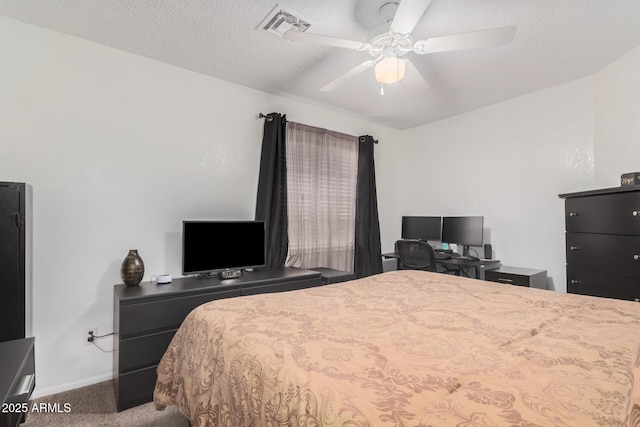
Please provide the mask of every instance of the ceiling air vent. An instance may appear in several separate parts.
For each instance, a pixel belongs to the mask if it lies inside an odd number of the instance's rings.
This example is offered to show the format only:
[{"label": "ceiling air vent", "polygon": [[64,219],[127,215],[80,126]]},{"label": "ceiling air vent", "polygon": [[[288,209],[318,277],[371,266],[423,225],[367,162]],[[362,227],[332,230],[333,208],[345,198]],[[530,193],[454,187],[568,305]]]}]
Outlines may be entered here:
[{"label": "ceiling air vent", "polygon": [[262,29],[279,37],[281,37],[286,31],[293,30],[303,32],[307,31],[312,25],[311,21],[305,18],[301,18],[298,14],[276,4],[269,14],[266,16],[258,26],[257,29]]}]

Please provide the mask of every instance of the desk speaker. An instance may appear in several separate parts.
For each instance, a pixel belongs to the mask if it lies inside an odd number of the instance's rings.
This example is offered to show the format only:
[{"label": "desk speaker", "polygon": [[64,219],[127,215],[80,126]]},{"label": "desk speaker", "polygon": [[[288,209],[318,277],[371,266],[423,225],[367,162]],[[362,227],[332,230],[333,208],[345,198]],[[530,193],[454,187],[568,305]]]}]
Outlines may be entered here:
[{"label": "desk speaker", "polygon": [[490,244],[485,244],[484,247],[484,258],[487,259],[492,259],[492,245]]}]

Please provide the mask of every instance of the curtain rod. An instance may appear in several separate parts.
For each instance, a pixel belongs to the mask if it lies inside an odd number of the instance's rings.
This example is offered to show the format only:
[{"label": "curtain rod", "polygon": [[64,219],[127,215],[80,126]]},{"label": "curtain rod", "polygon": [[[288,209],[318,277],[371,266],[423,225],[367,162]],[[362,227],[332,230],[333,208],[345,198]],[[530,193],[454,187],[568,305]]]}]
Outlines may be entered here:
[{"label": "curtain rod", "polygon": [[[268,122],[274,119],[268,115],[262,114],[264,113],[259,113],[258,116],[258,118],[266,118]],[[364,137],[359,137],[359,141],[362,142],[364,142]],[[379,141],[377,140],[373,140],[373,143],[378,144]]]},{"label": "curtain rod", "polygon": [[[359,137],[359,141],[361,142],[365,142],[365,137],[361,137],[363,136]],[[378,144],[379,141],[377,140],[373,140],[374,145],[375,144]]]}]

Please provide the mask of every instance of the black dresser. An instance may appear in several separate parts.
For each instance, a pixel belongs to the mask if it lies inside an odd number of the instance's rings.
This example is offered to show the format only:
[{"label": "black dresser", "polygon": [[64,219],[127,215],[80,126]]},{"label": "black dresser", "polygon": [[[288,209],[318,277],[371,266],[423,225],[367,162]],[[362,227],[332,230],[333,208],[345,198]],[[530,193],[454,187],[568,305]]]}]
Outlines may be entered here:
[{"label": "black dresser", "polygon": [[571,293],[630,300],[640,300],[640,186],[630,186],[563,194],[558,195],[565,200],[567,291]]},{"label": "black dresser", "polygon": [[175,279],[169,284],[157,284],[153,282],[144,282],[137,286],[115,285],[114,290],[114,330],[118,332],[114,340],[114,382],[117,410],[121,411],[151,401],[157,376],[156,369],[159,362],[180,325],[190,311],[202,304],[213,300],[265,293],[288,291],[323,285],[320,272],[293,268],[280,269],[262,269],[249,273],[244,273],[240,278],[223,280],[216,277],[201,279],[193,277]]}]

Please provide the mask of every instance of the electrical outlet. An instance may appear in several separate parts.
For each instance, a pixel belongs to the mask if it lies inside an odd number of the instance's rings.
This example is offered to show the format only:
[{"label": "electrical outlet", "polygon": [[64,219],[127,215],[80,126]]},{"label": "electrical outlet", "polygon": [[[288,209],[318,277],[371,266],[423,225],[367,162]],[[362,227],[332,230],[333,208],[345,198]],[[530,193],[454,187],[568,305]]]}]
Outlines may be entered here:
[{"label": "electrical outlet", "polygon": [[98,327],[96,326],[94,327],[86,328],[83,332],[83,341],[84,345],[91,345],[92,343],[90,339],[91,337],[90,332],[94,333],[92,334],[94,335],[98,335]]}]

